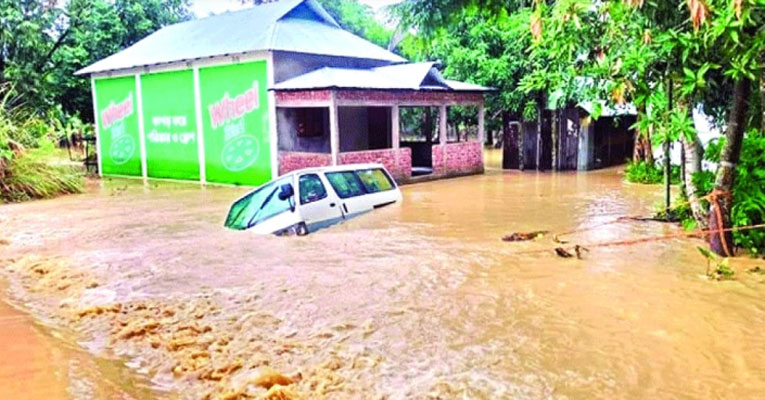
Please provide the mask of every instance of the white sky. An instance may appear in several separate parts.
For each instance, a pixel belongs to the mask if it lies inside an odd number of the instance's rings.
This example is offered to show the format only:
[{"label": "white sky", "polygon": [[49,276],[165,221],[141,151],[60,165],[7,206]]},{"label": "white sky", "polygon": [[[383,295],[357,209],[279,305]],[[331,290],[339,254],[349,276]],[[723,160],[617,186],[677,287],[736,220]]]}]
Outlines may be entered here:
[{"label": "white sky", "polygon": [[[208,16],[212,13],[215,14],[227,11],[236,10],[246,7],[242,5],[240,0],[193,0],[192,11],[199,17],[204,17]],[[400,2],[402,0],[357,0],[363,3],[369,5],[375,9]]]}]

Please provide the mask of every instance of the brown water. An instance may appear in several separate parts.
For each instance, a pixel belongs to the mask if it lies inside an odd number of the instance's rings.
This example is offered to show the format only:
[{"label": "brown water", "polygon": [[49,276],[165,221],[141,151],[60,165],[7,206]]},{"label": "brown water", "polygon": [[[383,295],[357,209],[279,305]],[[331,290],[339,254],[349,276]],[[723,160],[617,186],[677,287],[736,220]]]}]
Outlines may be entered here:
[{"label": "brown water", "polygon": [[94,357],[76,346],[73,339],[50,327],[42,326],[30,317],[0,300],[0,373],[0,399],[29,400],[74,400],[99,399],[130,400],[153,397],[157,394],[150,389],[147,381],[141,382],[117,362]]},{"label": "brown water", "polygon": [[[405,186],[404,202],[303,238],[260,237],[221,228],[227,207],[244,189],[156,183],[146,188],[134,181],[107,181],[87,194],[0,208],[0,236],[11,243],[0,251],[17,262],[6,275],[14,282],[14,296],[29,302],[32,311],[73,327],[93,352],[115,354],[135,360],[131,365],[188,399],[232,393],[248,398],[266,395],[249,382],[267,366],[294,379],[289,391],[307,398],[646,399],[756,399],[765,397],[765,276],[746,271],[765,262],[743,259],[731,262],[737,273],[734,282],[712,282],[703,277],[706,265],[691,238],[647,243],[627,247],[595,248],[582,260],[558,258],[548,237],[525,243],[504,243],[499,239],[507,233],[537,230],[565,231],[608,221],[626,214],[648,214],[660,198],[660,188],[625,184],[615,170],[578,174],[502,173],[491,169],[486,175]],[[612,224],[569,237],[577,244],[677,233],[675,226],[646,222]],[[19,273],[30,254],[72,264],[77,274],[57,275],[57,268],[44,274],[86,283],[60,292]],[[65,319],[66,311],[117,303],[129,307],[91,317]],[[189,320],[196,326],[188,353],[177,345]],[[157,320],[136,335],[124,335],[125,329]],[[210,378],[210,371],[218,371],[223,377]]]}]

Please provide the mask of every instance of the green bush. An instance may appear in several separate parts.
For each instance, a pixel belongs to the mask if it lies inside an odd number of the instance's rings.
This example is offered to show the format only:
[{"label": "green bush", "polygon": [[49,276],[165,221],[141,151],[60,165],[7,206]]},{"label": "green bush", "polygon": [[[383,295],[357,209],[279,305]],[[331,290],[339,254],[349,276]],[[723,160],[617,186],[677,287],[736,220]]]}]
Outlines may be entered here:
[{"label": "green bush", "polygon": [[83,175],[73,167],[50,164],[56,151],[51,139],[55,132],[53,126],[41,118],[29,112],[20,106],[13,106],[12,90],[7,87],[0,87],[0,202],[13,202],[52,197],[62,194],[82,192],[83,186]]},{"label": "green bush", "polygon": [[72,166],[50,164],[49,160],[54,149],[52,145],[41,148],[26,150],[5,163],[4,177],[0,181],[0,196],[3,202],[16,202],[53,197],[64,194],[80,193],[83,188],[83,173]]},{"label": "green bush", "polygon": [[[744,138],[740,161],[738,166],[733,189],[733,200],[734,204],[731,210],[731,218],[733,227],[741,227],[765,223],[765,134],[757,130],[749,130]],[[742,231],[733,233],[734,242],[737,246],[746,249],[754,255],[765,253],[765,229]],[[722,138],[709,144],[704,157],[713,162],[719,162],[721,153],[725,140]],[[714,174],[707,172],[694,177],[705,195],[709,193],[714,189]]]},{"label": "green bush", "polygon": [[[625,180],[631,183],[650,184],[660,184],[664,182],[664,173],[663,166],[659,164],[649,164],[643,161],[635,163],[634,161],[629,161],[625,169]],[[676,165],[672,165],[670,178],[672,184],[678,184],[680,181],[680,167]]]}]

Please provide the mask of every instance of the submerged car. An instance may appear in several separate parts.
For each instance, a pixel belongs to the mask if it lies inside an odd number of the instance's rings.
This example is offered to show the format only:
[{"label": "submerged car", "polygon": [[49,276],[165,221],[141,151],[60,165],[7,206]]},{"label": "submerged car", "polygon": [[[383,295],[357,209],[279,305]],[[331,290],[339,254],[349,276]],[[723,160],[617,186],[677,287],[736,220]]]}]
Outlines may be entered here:
[{"label": "submerged car", "polygon": [[297,235],[302,236],[384,206],[400,202],[402,197],[397,184],[385,168],[380,164],[353,164],[340,166],[304,169],[292,172],[267,183],[237,200],[230,209],[225,224],[227,228],[238,230],[250,230],[256,234]]}]

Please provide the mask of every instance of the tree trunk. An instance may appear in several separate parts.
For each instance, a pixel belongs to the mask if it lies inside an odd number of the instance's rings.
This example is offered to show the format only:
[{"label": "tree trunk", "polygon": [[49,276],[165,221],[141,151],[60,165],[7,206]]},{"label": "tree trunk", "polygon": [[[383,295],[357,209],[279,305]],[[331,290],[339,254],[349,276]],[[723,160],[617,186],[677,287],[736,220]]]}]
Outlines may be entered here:
[{"label": "tree trunk", "polygon": [[732,232],[721,231],[732,227],[730,211],[733,205],[732,189],[734,185],[737,163],[739,162],[743,140],[752,82],[746,78],[741,78],[735,83],[733,105],[729,115],[728,125],[725,133],[726,141],[721,155],[715,183],[715,189],[711,202],[711,208],[709,220],[710,229],[717,231],[709,235],[709,242],[711,250],[720,255],[729,257],[734,255]]},{"label": "tree trunk", "polygon": [[697,224],[700,229],[707,229],[708,225],[708,212],[699,198],[699,191],[693,182],[693,175],[702,170],[702,161],[704,153],[704,149],[697,135],[691,141],[683,137],[681,140],[685,155],[684,166],[684,185],[693,216]]},{"label": "tree trunk", "polygon": [[[664,146],[664,175],[665,197],[665,210],[668,218],[671,207],[671,142],[665,139]],[[668,109],[671,111],[673,107],[673,87],[671,79],[668,82]]]},{"label": "tree trunk", "polygon": [[[633,153],[633,163],[645,162],[653,165],[653,158],[652,149],[650,145],[650,138],[648,133],[642,134],[639,129],[635,129],[635,135]],[[640,122],[641,116],[646,113],[645,106],[640,106],[637,116],[637,122]]]},{"label": "tree trunk", "polygon": [[559,170],[559,153],[558,149],[559,145],[560,128],[559,119],[559,110],[557,109],[552,110],[551,123],[551,166],[553,171]]},{"label": "tree trunk", "polygon": [[649,126],[649,130],[646,134],[643,142],[645,154],[645,159],[646,163],[653,167],[655,161],[653,153],[653,148],[651,139],[653,128]]},{"label": "tree trunk", "polygon": [[431,107],[425,107],[425,111],[423,129],[425,135],[426,141],[429,145],[433,143],[433,124],[432,111]]},{"label": "tree trunk", "polygon": [[761,109],[761,131],[764,136],[765,134],[765,51],[761,55],[761,68],[760,87],[761,103],[760,101]]}]

